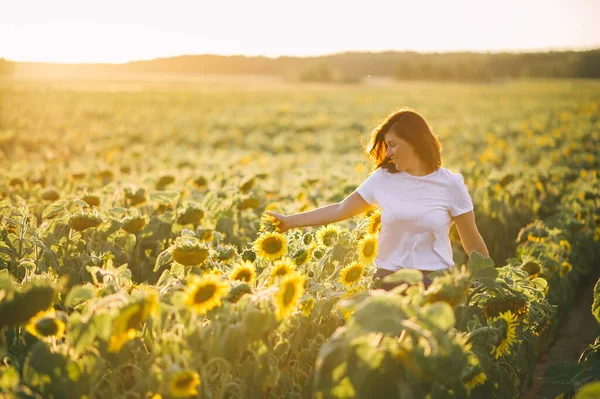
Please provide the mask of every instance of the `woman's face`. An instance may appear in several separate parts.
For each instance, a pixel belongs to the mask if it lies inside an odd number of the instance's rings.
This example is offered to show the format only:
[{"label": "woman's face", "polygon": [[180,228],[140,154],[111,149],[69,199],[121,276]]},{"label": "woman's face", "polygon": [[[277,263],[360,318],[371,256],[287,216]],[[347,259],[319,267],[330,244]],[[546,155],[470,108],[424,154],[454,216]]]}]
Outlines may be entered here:
[{"label": "woman's face", "polygon": [[398,137],[393,131],[389,131],[384,135],[384,139],[386,146],[386,157],[390,158],[392,163],[393,163],[398,171],[402,171],[413,168],[418,162],[418,157],[413,148],[408,142],[403,139]]}]

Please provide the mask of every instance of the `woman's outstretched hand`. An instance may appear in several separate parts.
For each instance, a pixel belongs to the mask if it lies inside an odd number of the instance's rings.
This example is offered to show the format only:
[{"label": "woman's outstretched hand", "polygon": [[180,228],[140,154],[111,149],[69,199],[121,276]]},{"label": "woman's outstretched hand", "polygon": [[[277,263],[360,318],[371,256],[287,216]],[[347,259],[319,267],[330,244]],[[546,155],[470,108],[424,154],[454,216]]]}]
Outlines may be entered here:
[{"label": "woman's outstretched hand", "polygon": [[269,211],[264,212],[268,214],[275,223],[277,226],[277,231],[280,233],[284,233],[291,228],[294,227],[291,223],[288,216],[283,215],[275,212]]}]

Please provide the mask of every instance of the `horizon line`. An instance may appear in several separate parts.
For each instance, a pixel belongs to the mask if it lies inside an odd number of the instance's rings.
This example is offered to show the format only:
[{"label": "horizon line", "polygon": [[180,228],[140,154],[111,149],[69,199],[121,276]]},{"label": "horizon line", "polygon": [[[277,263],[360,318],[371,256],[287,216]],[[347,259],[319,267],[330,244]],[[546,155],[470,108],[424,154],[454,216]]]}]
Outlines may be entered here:
[{"label": "horizon line", "polygon": [[20,60],[10,59],[0,56],[0,60],[18,63],[29,63],[63,65],[92,65],[96,64],[109,65],[123,65],[138,62],[146,62],[164,59],[194,56],[244,57],[249,58],[266,58],[274,60],[282,58],[297,58],[304,59],[317,58],[347,54],[372,54],[395,53],[413,53],[425,55],[442,54],[473,53],[471,54],[496,54],[509,53],[513,54],[526,53],[572,52],[583,52],[587,51],[600,50],[600,44],[592,46],[574,47],[552,47],[520,49],[510,49],[510,48],[494,50],[487,49],[487,50],[460,49],[445,51],[422,51],[410,49],[368,50],[342,50],[342,51],[308,55],[298,55],[282,54],[275,56],[271,56],[263,54],[231,54],[207,53],[185,54],[166,56],[158,56],[151,58],[136,59],[119,62],[93,61],[72,62],[50,61]]}]

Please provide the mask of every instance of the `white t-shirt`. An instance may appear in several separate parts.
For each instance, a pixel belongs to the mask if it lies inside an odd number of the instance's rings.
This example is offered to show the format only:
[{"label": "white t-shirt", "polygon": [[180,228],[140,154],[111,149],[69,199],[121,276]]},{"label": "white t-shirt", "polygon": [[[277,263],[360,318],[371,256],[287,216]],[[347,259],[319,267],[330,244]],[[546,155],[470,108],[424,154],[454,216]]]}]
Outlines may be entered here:
[{"label": "white t-shirt", "polygon": [[381,167],[372,173],[356,190],[366,202],[382,209],[381,224],[378,241],[378,252],[375,262],[378,268],[394,271],[404,268],[410,268],[422,270],[438,270],[454,266],[451,243],[449,237],[449,230],[452,222],[451,218],[473,210],[473,204],[462,175],[441,167],[432,173],[424,176],[414,176],[404,171],[391,173]]}]

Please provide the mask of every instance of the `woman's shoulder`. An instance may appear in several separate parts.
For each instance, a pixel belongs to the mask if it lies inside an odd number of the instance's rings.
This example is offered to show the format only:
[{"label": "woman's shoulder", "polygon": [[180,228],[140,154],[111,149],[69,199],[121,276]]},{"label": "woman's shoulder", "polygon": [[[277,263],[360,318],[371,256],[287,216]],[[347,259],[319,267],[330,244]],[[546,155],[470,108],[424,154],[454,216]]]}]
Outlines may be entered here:
[{"label": "woman's shoulder", "polygon": [[464,179],[463,175],[459,172],[456,172],[444,167],[439,167],[438,174],[439,177],[446,180],[450,181],[452,183],[464,183]]}]

